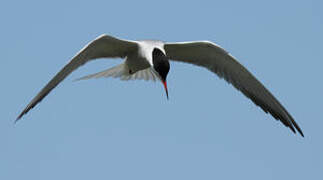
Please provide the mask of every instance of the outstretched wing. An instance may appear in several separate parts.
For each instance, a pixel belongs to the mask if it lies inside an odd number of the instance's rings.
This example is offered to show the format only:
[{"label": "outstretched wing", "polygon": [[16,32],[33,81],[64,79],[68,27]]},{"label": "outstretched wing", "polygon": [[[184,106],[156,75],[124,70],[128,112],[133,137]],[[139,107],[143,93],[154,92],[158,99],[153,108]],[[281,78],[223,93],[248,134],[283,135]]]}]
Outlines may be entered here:
[{"label": "outstretched wing", "polygon": [[291,129],[295,133],[295,129],[303,136],[302,131],[293,118],[288,112],[272,94],[243,66],[232,56],[223,49],[217,45],[211,42],[205,41],[197,41],[195,42],[167,43],[164,46],[167,56],[171,59],[175,61],[179,61],[189,63],[200,66],[202,66],[217,74],[219,77],[223,78],[230,83],[236,88],[241,91],[244,95],[251,99],[255,104],[259,106],[267,113],[269,112],[275,119],[280,120],[283,124]]},{"label": "outstretched wing", "polygon": [[37,94],[27,106],[19,115],[16,120],[17,121],[25,114],[37,104],[53,89],[72,72],[89,61],[99,58],[115,58],[119,57],[122,58],[128,55],[137,51],[138,46],[135,41],[130,41],[122,40],[106,35],[102,35],[90,43],[86,46],[66,65],[55,75],[55,77],[51,79],[47,85]]}]

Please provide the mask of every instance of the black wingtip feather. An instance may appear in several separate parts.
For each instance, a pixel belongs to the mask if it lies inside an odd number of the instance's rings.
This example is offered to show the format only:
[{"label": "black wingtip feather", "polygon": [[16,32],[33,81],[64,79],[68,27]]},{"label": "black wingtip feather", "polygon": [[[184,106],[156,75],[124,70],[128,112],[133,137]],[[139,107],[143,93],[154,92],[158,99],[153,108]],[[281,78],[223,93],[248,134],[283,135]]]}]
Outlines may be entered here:
[{"label": "black wingtip feather", "polygon": [[[260,99],[250,93],[247,92],[249,91],[246,91],[238,87],[235,88],[239,89],[258,106],[265,112],[268,113],[270,113],[275,119],[280,121],[294,133],[296,134],[296,131],[303,137],[304,137],[304,135],[301,129],[298,125],[294,120],[292,116],[285,110],[286,116],[287,114],[288,119],[287,119],[281,114],[276,113],[273,109],[268,106]],[[296,127],[296,130],[295,129]]]},{"label": "black wingtip feather", "polygon": [[27,108],[29,109],[26,109],[20,113],[18,117],[15,119],[14,124],[16,124],[22,117],[23,116],[32,108]]}]

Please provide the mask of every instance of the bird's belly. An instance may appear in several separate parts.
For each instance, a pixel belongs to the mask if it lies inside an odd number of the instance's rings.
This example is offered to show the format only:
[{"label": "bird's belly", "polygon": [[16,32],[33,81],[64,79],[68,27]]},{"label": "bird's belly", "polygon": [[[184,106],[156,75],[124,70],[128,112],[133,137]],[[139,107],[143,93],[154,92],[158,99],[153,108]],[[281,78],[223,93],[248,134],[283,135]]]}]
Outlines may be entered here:
[{"label": "bird's belly", "polygon": [[126,63],[128,67],[131,72],[132,73],[136,73],[136,72],[147,68],[151,66],[150,65],[147,61],[146,59],[142,58],[135,58],[131,57],[133,58],[127,58],[125,63]]}]

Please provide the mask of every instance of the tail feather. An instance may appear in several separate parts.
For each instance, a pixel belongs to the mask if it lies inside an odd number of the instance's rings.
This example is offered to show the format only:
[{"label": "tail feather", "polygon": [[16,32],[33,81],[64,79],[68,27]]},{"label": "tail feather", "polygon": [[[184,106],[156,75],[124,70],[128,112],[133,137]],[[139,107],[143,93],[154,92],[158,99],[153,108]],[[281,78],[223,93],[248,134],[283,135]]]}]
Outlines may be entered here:
[{"label": "tail feather", "polygon": [[95,78],[95,79],[104,77],[106,78],[108,77],[119,78],[122,80],[133,80],[140,79],[148,81],[149,80],[155,81],[158,80],[158,76],[156,75],[155,74],[151,68],[148,68],[137,72],[133,74],[129,74],[129,70],[126,64],[123,63],[123,64],[118,65],[109,69],[93,74],[88,75],[77,79],[75,81],[92,79]]},{"label": "tail feather", "polygon": [[93,74],[88,75],[80,78],[76,79],[76,81],[83,80],[88,80],[88,79],[106,77],[104,78],[111,77],[117,78],[122,76],[125,72],[124,73],[125,69],[125,64],[121,64],[119,65],[118,65],[109,69]]}]

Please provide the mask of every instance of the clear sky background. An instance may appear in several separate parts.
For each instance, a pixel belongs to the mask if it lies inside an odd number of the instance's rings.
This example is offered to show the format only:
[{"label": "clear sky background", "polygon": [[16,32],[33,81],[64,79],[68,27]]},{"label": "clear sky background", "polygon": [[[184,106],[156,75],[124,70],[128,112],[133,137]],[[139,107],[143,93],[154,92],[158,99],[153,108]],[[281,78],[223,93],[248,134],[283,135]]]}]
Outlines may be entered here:
[{"label": "clear sky background", "polygon": [[[322,83],[323,1],[280,0],[264,1],[149,1],[18,1],[0,1],[0,80],[1,84],[0,103],[0,179],[31,179],[36,180],[79,179],[113,179],[164,180],[193,179],[323,179],[322,106]],[[306,138],[294,134],[286,127],[264,112],[226,82],[205,69],[182,63],[172,63],[168,78],[170,99],[167,100],[161,83],[138,81],[123,82],[116,79],[104,79],[73,82],[76,78],[103,70],[120,63],[120,59],[93,61],[75,71],[38,105],[14,126],[13,121],[22,110],[47,82],[85,45],[103,33],[126,39],[157,39],[168,41],[210,40],[220,45],[232,54],[256,76],[283,104],[302,128]]]}]

